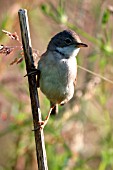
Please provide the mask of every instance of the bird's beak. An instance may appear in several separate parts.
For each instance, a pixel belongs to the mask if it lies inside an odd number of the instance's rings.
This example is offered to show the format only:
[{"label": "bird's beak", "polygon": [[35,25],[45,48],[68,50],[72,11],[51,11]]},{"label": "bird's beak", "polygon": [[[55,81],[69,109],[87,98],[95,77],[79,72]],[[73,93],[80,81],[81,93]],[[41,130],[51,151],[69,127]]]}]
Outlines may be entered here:
[{"label": "bird's beak", "polygon": [[84,47],[88,47],[88,45],[84,43],[77,43],[77,47],[79,48]]}]

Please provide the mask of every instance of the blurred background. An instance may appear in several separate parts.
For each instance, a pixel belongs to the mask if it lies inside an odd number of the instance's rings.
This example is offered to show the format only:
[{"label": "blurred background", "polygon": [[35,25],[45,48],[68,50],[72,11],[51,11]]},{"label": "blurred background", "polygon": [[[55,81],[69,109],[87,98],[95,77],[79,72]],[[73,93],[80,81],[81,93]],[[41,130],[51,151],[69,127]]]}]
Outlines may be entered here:
[{"label": "blurred background", "polygon": [[[88,49],[82,49],[77,57],[79,65],[111,80],[112,80],[110,83],[107,79],[106,81],[83,70],[78,67],[78,73],[77,84],[74,97],[70,102],[62,107],[59,107],[59,114],[51,117],[47,125],[44,130],[48,164],[49,170],[113,170],[113,81],[113,45],[113,0],[69,0],[58,0],[54,1],[50,0],[23,0],[14,0],[6,1],[0,0],[0,45],[15,46],[21,45],[17,42],[19,41],[12,40],[1,31],[6,30],[14,33],[16,31],[20,38],[20,30],[18,16],[18,10],[25,7],[28,11],[29,22],[33,49],[37,50],[38,55],[40,55],[44,52],[51,37],[61,30],[68,28],[75,30],[83,42],[88,44]],[[24,61],[18,64],[9,65],[13,60],[21,57],[21,50],[16,49],[9,55],[0,54],[0,170],[37,170],[34,136],[32,131],[33,127],[28,85],[27,78],[23,78],[26,73]],[[49,107],[49,103],[45,96],[39,91],[40,102],[43,119],[46,117]],[[38,56],[34,55],[35,65],[38,60]]]}]

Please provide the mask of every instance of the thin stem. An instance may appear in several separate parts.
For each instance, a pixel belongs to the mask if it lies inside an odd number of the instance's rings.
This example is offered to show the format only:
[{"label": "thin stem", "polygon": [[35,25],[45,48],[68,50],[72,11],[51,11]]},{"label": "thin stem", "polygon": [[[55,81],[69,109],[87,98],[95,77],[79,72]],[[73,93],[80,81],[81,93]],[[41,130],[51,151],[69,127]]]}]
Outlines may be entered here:
[{"label": "thin stem", "polygon": [[101,75],[90,70],[83,67],[79,65],[77,67],[85,71],[90,73],[91,74],[100,78],[105,81],[109,82],[109,83],[113,84],[113,81]]},{"label": "thin stem", "polygon": [[[25,60],[27,73],[28,75],[32,69],[35,69],[33,58],[31,43],[31,41],[29,27],[27,14],[27,10],[21,9],[20,9],[18,13],[19,15],[19,19],[21,31],[22,42],[23,46]],[[41,117],[41,113],[39,103],[37,88],[36,79],[36,75],[32,75],[32,74],[28,76],[29,89],[31,102],[32,114],[33,118],[34,128],[35,129],[39,126],[38,122],[42,120]],[[38,166],[38,170],[48,170],[46,155],[43,130],[39,130],[41,129],[39,127],[38,129],[34,131],[35,137],[36,151]]]}]

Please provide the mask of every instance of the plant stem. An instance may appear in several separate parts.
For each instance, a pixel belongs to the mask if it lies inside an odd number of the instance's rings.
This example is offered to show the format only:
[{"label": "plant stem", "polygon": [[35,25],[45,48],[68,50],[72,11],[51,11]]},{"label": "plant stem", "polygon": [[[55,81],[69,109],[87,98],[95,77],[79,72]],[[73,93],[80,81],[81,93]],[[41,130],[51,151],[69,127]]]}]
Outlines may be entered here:
[{"label": "plant stem", "polygon": [[[41,118],[41,114],[40,109],[38,95],[36,81],[36,76],[34,75],[29,75],[28,78],[29,88],[31,103],[32,113],[34,126],[35,127],[33,128],[38,130],[34,130],[35,137],[36,151],[38,166],[38,170],[48,170],[46,154],[44,139],[44,137],[43,130],[38,129],[37,127],[39,126],[38,123],[38,122],[42,120]],[[29,28],[27,13],[27,10],[24,9],[20,9],[18,12],[20,25],[22,41],[24,53],[25,60],[26,66],[27,74],[33,69],[35,68],[33,59],[31,43]]]}]

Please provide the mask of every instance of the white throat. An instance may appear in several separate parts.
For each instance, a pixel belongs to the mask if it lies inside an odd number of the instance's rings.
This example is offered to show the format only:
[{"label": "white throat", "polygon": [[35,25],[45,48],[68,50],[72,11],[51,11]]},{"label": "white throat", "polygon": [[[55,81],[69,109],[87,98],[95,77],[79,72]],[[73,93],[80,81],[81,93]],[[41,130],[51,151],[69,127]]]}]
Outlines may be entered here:
[{"label": "white throat", "polygon": [[64,48],[58,47],[57,46],[57,50],[65,55],[72,57],[76,57],[80,49],[81,48],[76,48],[73,46],[68,46],[66,47],[62,47]]}]

